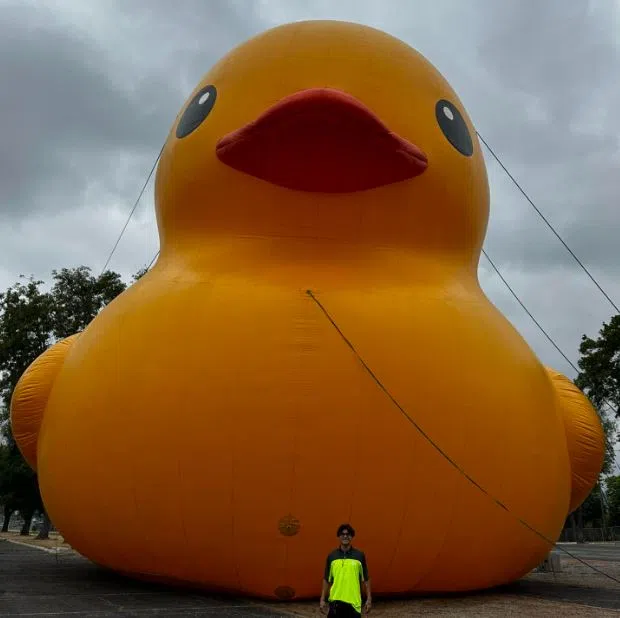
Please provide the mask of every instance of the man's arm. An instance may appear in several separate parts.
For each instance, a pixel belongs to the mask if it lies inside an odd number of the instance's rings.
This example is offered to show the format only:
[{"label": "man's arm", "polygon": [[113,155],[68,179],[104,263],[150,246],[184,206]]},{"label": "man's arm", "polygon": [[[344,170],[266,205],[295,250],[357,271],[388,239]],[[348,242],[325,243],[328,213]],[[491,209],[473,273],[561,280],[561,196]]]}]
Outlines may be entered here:
[{"label": "man's arm", "polygon": [[322,582],[322,587],[320,601],[320,606],[322,610],[325,606],[326,600],[329,593],[330,588],[331,568],[331,561],[329,555],[326,561],[325,566]]},{"label": "man's arm", "polygon": [[365,592],[367,601],[371,602],[372,600],[371,588],[370,579],[364,581]]},{"label": "man's arm", "polygon": [[321,601],[324,602],[326,601],[330,588],[330,586],[329,582],[324,579],[323,578],[322,582]]},{"label": "man's arm", "polygon": [[367,610],[368,608],[369,610],[372,603],[371,584],[365,555],[363,553],[361,562],[362,564],[362,577],[365,589]]}]

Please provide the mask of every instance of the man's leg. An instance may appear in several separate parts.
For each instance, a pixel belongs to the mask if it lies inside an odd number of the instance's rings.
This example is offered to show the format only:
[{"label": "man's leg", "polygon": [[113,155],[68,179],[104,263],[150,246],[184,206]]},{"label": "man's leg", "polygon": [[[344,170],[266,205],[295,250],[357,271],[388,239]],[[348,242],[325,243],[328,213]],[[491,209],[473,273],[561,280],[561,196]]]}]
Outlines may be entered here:
[{"label": "man's leg", "polygon": [[354,609],[352,605],[340,601],[329,603],[329,609],[328,618],[358,618],[362,615]]},{"label": "man's leg", "polygon": [[345,615],[349,618],[360,618],[361,614],[356,611],[352,605],[347,604],[347,612]]}]

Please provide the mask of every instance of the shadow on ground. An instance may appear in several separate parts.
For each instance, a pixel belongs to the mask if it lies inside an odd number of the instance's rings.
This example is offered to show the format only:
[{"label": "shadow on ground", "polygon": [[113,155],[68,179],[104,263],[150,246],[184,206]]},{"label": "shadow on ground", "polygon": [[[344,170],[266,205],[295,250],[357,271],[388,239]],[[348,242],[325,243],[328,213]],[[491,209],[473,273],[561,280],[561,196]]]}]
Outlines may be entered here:
[{"label": "shadow on ground", "polygon": [[560,581],[551,574],[539,578],[526,578],[517,582],[486,590],[467,593],[460,592],[456,593],[426,594],[422,597],[405,596],[401,597],[382,597],[382,602],[413,600],[424,598],[426,600],[438,599],[447,600],[451,599],[456,600],[476,599],[482,601],[486,598],[497,598],[498,596],[525,597],[539,598],[548,601],[556,601],[566,603],[575,603],[603,609],[609,609],[620,610],[620,587],[609,589],[584,585],[571,584]]},{"label": "shadow on ground", "polygon": [[291,615],[249,601],[173,588],[132,580],[99,567],[73,553],[47,553],[35,548],[0,541],[0,616],[78,616],[104,618],[123,616],[146,616],[153,615],[177,618],[190,616],[253,617],[259,618]]}]

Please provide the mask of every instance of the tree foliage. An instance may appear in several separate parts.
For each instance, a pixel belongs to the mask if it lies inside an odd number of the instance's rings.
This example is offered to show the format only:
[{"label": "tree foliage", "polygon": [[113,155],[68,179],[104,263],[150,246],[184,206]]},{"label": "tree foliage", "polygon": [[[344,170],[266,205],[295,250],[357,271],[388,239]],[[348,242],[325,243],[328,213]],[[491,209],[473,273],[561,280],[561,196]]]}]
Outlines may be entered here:
[{"label": "tree foliage", "polygon": [[149,266],[145,266],[141,268],[132,276],[132,282],[136,282],[140,279],[149,271]]},{"label": "tree foliage", "polygon": [[576,385],[584,391],[599,410],[603,409],[606,404],[611,404],[614,408],[617,417],[620,406],[620,315],[615,315],[608,323],[604,323],[595,340],[583,334],[579,350],[581,357],[578,363],[581,371],[575,381]]},{"label": "tree foliage", "polygon": [[608,525],[613,526],[620,526],[620,474],[606,479],[605,483],[606,485],[609,517],[608,520]]},{"label": "tree foliage", "polygon": [[[616,315],[607,323],[603,323],[596,339],[583,335],[579,346],[580,358],[578,362],[580,371],[574,383],[587,395],[599,414],[606,437],[606,453],[602,473],[600,481],[576,513],[581,526],[594,526],[619,525],[615,523],[620,516],[620,498],[617,477],[608,476],[618,467],[614,450],[614,446],[618,438],[616,420],[620,404],[620,315]],[[604,483],[607,500],[606,514],[604,511],[600,483]]]},{"label": "tree foliage", "polygon": [[83,266],[73,269],[64,268],[59,271],[52,271],[54,283],[50,293],[53,310],[53,333],[56,338],[61,339],[83,330],[96,316],[100,310],[125,290],[126,286],[118,273],[107,271],[97,277],[92,275],[89,268]]},{"label": "tree foliage", "polygon": [[[614,446],[618,438],[616,433],[617,427],[616,420],[620,404],[620,315],[616,315],[607,323],[603,324],[595,340],[583,334],[579,348],[580,356],[578,363],[580,372],[574,382],[587,395],[599,413],[607,441],[607,446],[603,474],[607,475],[614,471],[615,465],[615,457]],[[610,408],[614,411],[610,414],[606,411]]]},{"label": "tree foliage", "polygon": [[603,522],[604,515],[602,506],[600,484],[597,484],[581,506],[583,522],[592,526],[593,527],[601,527]]},{"label": "tree foliage", "polygon": [[0,295],[0,397],[4,406],[8,407],[11,395],[19,378],[33,360],[46,350],[51,341],[53,320],[52,309],[52,298],[38,288],[43,282],[31,278],[25,283],[19,282],[8,288],[6,292]]}]

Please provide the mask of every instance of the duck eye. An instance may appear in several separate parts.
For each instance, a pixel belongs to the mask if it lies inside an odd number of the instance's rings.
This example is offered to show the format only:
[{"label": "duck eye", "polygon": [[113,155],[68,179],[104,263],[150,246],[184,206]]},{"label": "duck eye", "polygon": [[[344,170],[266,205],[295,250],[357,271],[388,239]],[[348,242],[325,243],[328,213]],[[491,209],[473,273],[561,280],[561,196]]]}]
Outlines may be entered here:
[{"label": "duck eye", "polygon": [[217,92],[215,86],[211,85],[207,85],[198,92],[187,107],[180,120],[177,126],[176,133],[176,138],[182,138],[193,132],[204,121],[211,111],[215,103]]},{"label": "duck eye", "polygon": [[473,153],[473,143],[468,128],[464,119],[458,109],[450,102],[442,99],[437,102],[435,110],[437,120],[440,127],[445,136],[455,149],[465,156],[471,156]]}]

